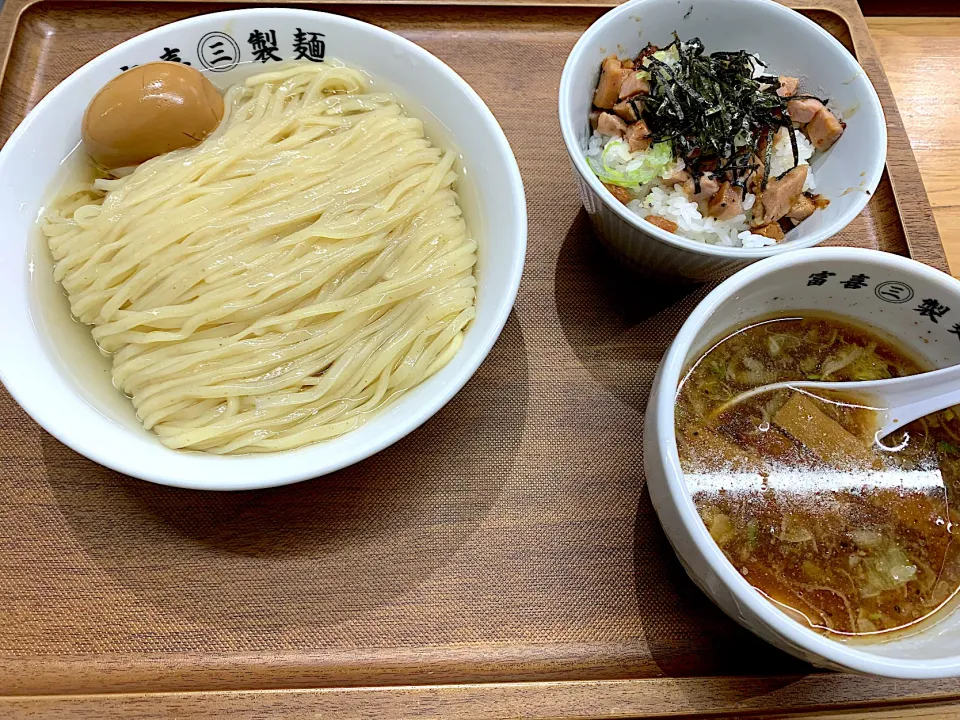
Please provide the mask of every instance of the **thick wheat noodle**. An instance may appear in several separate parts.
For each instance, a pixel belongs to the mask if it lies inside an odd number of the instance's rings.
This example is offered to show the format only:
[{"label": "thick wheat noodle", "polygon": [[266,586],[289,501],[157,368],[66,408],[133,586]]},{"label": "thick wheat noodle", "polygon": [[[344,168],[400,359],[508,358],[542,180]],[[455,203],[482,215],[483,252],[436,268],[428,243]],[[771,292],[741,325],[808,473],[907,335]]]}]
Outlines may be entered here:
[{"label": "thick wheat noodle", "polygon": [[226,92],[226,116],[214,134],[197,147],[154,158],[121,179],[102,179],[58,199],[41,222],[74,316],[90,326],[100,348],[112,356],[114,384],[131,398],[144,425],[170,447],[221,453],[274,451],[295,448],[353,430],[373,412],[443,367],[462,345],[464,329],[474,316],[476,245],[468,237],[454,189],[453,155],[432,147],[419,120],[407,116],[391,95],[368,92],[365,75],[336,63],[296,65],[254,77]]}]

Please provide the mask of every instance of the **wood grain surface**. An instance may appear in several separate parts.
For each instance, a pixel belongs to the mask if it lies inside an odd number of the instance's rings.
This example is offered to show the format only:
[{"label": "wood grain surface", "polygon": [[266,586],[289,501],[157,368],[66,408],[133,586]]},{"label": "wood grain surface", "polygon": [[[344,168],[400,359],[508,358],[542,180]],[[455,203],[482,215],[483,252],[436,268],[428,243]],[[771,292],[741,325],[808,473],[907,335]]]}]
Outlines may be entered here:
[{"label": "wood grain surface", "polygon": [[[556,683],[372,688],[182,693],[87,695],[22,698],[0,698],[0,716],[7,720],[152,720],[156,718],[187,719],[215,717],[236,720],[298,720],[302,718],[329,718],[337,720],[375,720],[402,718],[421,720],[475,720],[479,718],[550,718],[554,719],[637,718],[636,707],[647,707],[652,711],[643,717],[701,717],[692,703],[676,706],[672,701],[678,690],[665,683],[656,688],[660,696],[625,680],[588,683]],[[755,711],[762,698],[737,699],[720,690],[725,696],[728,718],[819,720],[960,720],[960,705],[940,702],[876,705],[858,709],[821,709],[803,713]],[[710,689],[714,684],[707,682],[704,689]]]},{"label": "wood grain surface", "polygon": [[[86,461],[44,433],[0,389],[0,696],[0,718],[198,717],[215,713],[236,718],[353,717],[616,717],[861,712],[871,708],[917,713],[960,696],[960,680],[905,682],[821,672],[769,647],[722,615],[686,577],[665,541],[643,485],[641,439],[649,383],[664,348],[706,289],[638,287],[599,251],[575,194],[554,118],[535,125],[512,99],[514,69],[536,55],[542,74],[525,88],[534,106],[554,107],[560,66],[578,36],[603,10],[602,6],[515,7],[314,4],[396,30],[434,52],[461,73],[493,108],[516,152],[527,188],[531,231],[524,282],[502,337],[476,376],[438,416],[408,438],[366,462],[326,478],[272,491],[226,495],[181,491],[133,481]],[[4,137],[41,97],[81,63],[144,29],[229,5],[185,2],[43,1],[9,0],[0,17],[0,47],[10,47],[0,97],[0,132]],[[857,53],[885,104],[890,132],[889,173],[865,213],[834,242],[908,253],[936,267],[947,267],[907,138],[867,29],[852,0],[810,0],[811,15]]]},{"label": "wood grain surface", "polygon": [[[883,63],[920,168],[953,274],[960,274],[960,117],[956,110],[960,105],[960,83],[955,82],[960,70],[960,18],[877,17],[866,20]],[[944,2],[950,4],[960,16],[960,4]]]}]

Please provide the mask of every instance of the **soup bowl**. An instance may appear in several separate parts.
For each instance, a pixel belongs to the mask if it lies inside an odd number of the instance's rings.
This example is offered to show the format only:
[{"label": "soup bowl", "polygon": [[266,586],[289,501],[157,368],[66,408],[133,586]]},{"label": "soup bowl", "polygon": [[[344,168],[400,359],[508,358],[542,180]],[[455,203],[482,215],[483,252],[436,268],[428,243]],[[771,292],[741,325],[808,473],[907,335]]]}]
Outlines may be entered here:
[{"label": "soup bowl", "polygon": [[[69,76],[34,108],[0,151],[0,222],[5,230],[0,249],[0,332],[0,379],[17,402],[53,436],[90,459],[129,475],[164,484],[208,490],[234,490],[269,487],[323,475],[366,458],[411,432],[438,411],[470,378],[493,346],[512,308],[522,272],[526,241],[525,193],[514,155],[496,119],[471,87],[440,60],[404,38],[375,26],[332,14],[296,9],[247,9],[198,16],[155,29],[112,48]],[[109,372],[87,329],[72,321],[62,293],[53,280],[50,255],[35,227],[38,214],[64,172],[62,164],[80,142],[82,116],[89,102],[103,85],[127,67],[167,57],[176,48],[178,59],[202,70],[221,90],[283,60],[327,61],[334,58],[368,72],[377,87],[394,91],[410,113],[422,117],[435,144],[459,151],[462,172],[457,187],[467,223],[478,243],[476,318],[468,328],[462,348],[442,370],[376,414],[360,428],[332,440],[282,453],[225,457],[168,449],[140,425],[131,403],[112,386]]]},{"label": "soup bowl", "polygon": [[691,579],[730,617],[777,647],[819,666],[901,678],[928,678],[960,675],[960,616],[950,604],[912,631],[900,631],[884,642],[842,641],[820,634],[788,616],[751,585],[729,561],[713,539],[695,507],[681,468],[675,432],[675,399],[683,371],[728,330],[764,316],[799,311],[828,312],[848,319],[895,339],[904,350],[930,369],[960,364],[960,281],[918,262],[878,251],[840,248],[819,248],[763,260],[737,273],[714,289],[689,316],[660,364],[647,407],[644,440],[644,463],[650,496],[666,534]]},{"label": "soup bowl", "polygon": [[[863,210],[881,179],[885,161],[887,140],[885,119],[877,94],[865,72],[841,43],[809,18],[771,0],[713,0],[693,5],[672,0],[631,0],[602,15],[577,41],[563,69],[559,91],[559,121],[582,202],[603,244],[627,266],[645,275],[699,281],[723,278],[759,259],[817,245],[842,230]],[[773,73],[800,77],[806,87],[830,99],[830,107],[839,111],[848,126],[840,140],[824,154],[818,154],[811,164],[817,183],[816,191],[830,200],[830,205],[793,229],[785,242],[762,248],[727,247],[690,240],[650,224],[614,198],[588,166],[585,153],[591,133],[588,117],[603,58],[616,51],[620,56],[634,55],[648,42],[665,45],[675,30],[683,41],[699,36],[708,52],[743,49],[760,55]]]}]

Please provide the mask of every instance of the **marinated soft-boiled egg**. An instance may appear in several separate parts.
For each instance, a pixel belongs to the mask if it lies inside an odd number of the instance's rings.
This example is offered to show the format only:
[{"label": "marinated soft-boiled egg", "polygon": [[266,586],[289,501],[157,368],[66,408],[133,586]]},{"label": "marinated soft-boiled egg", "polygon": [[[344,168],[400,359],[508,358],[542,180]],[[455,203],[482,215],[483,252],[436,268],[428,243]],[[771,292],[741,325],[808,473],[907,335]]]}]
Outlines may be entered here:
[{"label": "marinated soft-boiled egg", "polygon": [[85,150],[99,164],[108,169],[132,166],[176,149],[196,146],[217,127],[224,113],[223,99],[212,83],[196,69],[179,63],[167,62],[152,62],[131,69],[114,78],[101,88],[86,110],[82,125],[82,137]]}]

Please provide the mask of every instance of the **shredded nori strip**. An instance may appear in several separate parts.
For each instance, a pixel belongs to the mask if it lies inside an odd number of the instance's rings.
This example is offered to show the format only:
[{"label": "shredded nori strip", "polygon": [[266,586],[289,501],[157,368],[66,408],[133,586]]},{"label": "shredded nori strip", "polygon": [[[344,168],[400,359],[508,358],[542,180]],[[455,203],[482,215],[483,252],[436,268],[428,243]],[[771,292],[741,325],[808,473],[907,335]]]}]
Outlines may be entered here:
[{"label": "shredded nori strip", "polygon": [[794,163],[793,167],[797,167],[799,164],[799,160],[798,147],[796,139],[796,135],[794,132],[790,132],[789,135]]},{"label": "shredded nori strip", "polygon": [[[640,53],[637,67],[650,73],[650,95],[644,98],[643,115],[654,142],[671,141],[675,158],[684,160],[692,176],[698,193],[703,166],[715,161],[717,174],[741,189],[760,166],[752,158],[766,138],[762,188],[767,186],[774,134],[782,127],[789,128],[795,167],[799,161],[797,146],[786,104],[788,99],[778,96],[779,76],[763,74],[754,78],[754,67],[766,65],[744,50],[715,52],[707,56],[699,37],[683,43],[674,32],[674,41],[663,50],[676,49],[679,60],[669,65],[652,56],[656,48],[651,44]],[[810,97],[798,94],[797,99]]]}]

